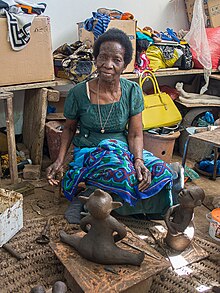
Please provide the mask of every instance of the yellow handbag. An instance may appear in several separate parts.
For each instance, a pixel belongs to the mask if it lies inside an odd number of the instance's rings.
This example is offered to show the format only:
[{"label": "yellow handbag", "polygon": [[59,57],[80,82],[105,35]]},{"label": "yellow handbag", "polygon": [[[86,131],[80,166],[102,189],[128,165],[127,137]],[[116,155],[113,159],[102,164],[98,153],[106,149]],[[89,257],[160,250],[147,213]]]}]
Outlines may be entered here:
[{"label": "yellow handbag", "polygon": [[[180,122],[182,118],[181,114],[171,98],[167,93],[161,92],[156,78],[154,74],[150,70],[146,70],[142,72],[142,73],[139,79],[139,84],[142,90],[144,101],[144,109],[142,113],[142,117],[143,129],[146,130],[153,128],[168,126],[174,125]],[[147,80],[151,80],[154,90],[154,94],[146,95],[143,91],[143,85]],[[150,75],[145,75],[147,73]]]}]

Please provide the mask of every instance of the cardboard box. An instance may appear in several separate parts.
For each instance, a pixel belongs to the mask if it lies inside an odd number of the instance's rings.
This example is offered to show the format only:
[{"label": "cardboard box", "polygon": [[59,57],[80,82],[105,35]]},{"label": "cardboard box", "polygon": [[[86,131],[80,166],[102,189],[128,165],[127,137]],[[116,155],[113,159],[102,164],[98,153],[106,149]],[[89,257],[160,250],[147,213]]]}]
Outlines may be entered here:
[{"label": "cardboard box", "polygon": [[215,27],[213,28],[220,26],[220,0],[209,0],[208,3],[208,8],[211,25],[211,27]]},{"label": "cardboard box", "polygon": [[23,198],[22,194],[13,191],[2,189],[0,189],[0,248],[4,244],[8,242],[23,226]]},{"label": "cardboard box", "polygon": [[54,71],[51,40],[50,22],[48,17],[42,16],[37,16],[34,20],[31,27],[31,38],[29,42],[25,48],[20,51],[16,51],[12,50],[10,43],[8,41],[8,29],[7,22],[6,18],[0,18],[0,86],[46,81],[54,80]]},{"label": "cardboard box", "polygon": [[[204,6],[205,15],[207,16],[207,20],[206,27],[216,27],[220,26],[220,0],[203,0]],[[188,18],[190,24],[191,24],[193,13],[193,9],[195,0],[185,0],[185,4]]]},{"label": "cardboard box", "polygon": [[[133,72],[134,68],[135,59],[136,53],[136,31],[137,21],[135,20],[111,20],[109,24],[107,30],[114,27],[120,29],[126,33],[129,37],[131,41],[133,49],[133,57],[131,63],[129,64],[124,72]],[[84,29],[84,22],[79,22],[81,23],[77,23],[78,27],[78,37],[80,41],[90,43],[92,46],[94,43],[94,37],[93,33],[88,31]]]}]

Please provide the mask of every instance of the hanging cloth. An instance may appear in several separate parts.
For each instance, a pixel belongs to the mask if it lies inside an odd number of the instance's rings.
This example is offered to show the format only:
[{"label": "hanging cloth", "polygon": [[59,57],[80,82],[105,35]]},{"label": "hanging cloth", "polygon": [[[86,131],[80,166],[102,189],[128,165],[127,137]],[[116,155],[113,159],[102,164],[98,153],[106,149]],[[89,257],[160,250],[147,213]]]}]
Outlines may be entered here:
[{"label": "hanging cloth", "polygon": [[205,15],[203,5],[203,0],[195,0],[193,11],[193,16],[191,24],[190,31],[186,34],[185,39],[189,44],[192,49],[196,52],[197,56],[197,58],[200,63],[204,68],[204,73],[205,85],[201,88],[200,93],[200,94],[204,94],[205,91],[207,91],[209,82],[209,77],[211,74],[212,64],[210,51],[207,37],[205,27]]}]

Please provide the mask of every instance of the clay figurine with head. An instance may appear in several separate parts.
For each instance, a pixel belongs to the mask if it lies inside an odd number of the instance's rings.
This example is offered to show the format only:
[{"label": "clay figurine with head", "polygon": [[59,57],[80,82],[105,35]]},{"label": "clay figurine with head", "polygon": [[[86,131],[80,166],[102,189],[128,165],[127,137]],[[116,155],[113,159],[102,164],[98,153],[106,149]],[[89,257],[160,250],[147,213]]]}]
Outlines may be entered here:
[{"label": "clay figurine with head", "polygon": [[184,189],[180,192],[178,198],[179,202],[180,203],[170,208],[169,208],[165,216],[165,222],[167,226],[168,230],[165,240],[166,244],[173,249],[178,251],[182,251],[186,249],[190,244],[194,236],[194,232],[195,230],[193,222],[194,208],[201,205],[205,197],[204,190],[196,186],[193,186],[188,189]]},{"label": "clay figurine with head", "polygon": [[84,203],[89,213],[85,217],[81,219],[80,226],[82,230],[87,233],[82,237],[76,235],[69,235],[62,231],[60,233],[60,240],[68,244],[78,251],[81,256],[93,262],[106,265],[109,264],[127,264],[139,266],[144,259],[144,252],[139,253],[135,253],[119,248],[116,244],[116,242],[124,238],[127,234],[125,227],[114,218],[110,214],[112,210],[120,207],[122,203],[112,201],[112,197],[106,192],[97,188],[89,197],[85,197],[79,196],[80,200]]}]

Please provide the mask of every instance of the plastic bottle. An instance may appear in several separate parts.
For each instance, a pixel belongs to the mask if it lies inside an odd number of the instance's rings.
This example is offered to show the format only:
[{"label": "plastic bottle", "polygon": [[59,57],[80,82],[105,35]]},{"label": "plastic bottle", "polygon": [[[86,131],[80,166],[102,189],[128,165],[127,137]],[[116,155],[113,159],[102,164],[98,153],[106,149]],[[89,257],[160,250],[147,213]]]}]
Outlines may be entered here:
[{"label": "plastic bottle", "polygon": [[27,159],[23,161],[22,161],[17,164],[18,171],[23,170],[25,165],[29,164],[33,164],[32,163],[31,159]]}]

